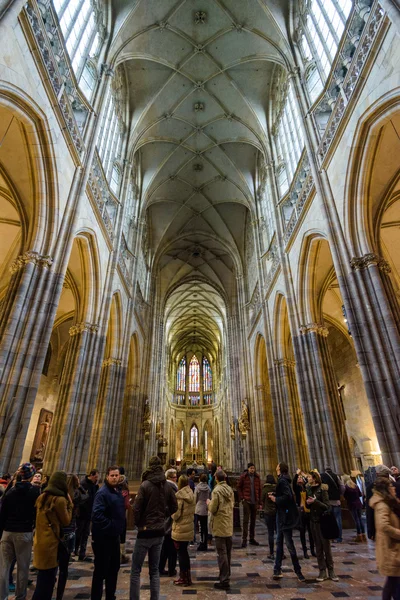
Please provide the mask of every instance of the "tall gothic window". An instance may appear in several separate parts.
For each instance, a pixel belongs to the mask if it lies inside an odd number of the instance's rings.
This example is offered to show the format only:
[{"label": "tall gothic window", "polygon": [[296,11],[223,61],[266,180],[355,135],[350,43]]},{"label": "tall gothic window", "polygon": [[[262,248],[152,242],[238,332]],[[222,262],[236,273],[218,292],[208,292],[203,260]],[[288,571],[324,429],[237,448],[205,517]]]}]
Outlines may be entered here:
[{"label": "tall gothic window", "polygon": [[97,147],[100,159],[102,163],[104,172],[107,180],[111,180],[112,173],[115,166],[115,161],[121,158],[122,141],[121,121],[117,113],[116,101],[110,85],[104,102],[104,108],[102,122],[97,141]]},{"label": "tall gothic window", "polygon": [[304,145],[304,140],[302,132],[300,116],[294,94],[292,83],[290,81],[287,87],[286,96],[282,102],[282,108],[275,122],[276,137],[275,138],[278,157],[278,180],[281,196],[285,193],[289,187],[295,173]]},{"label": "tall gothic window", "polygon": [[190,445],[192,449],[197,449],[198,447],[198,441],[199,435],[198,428],[194,425],[193,425],[190,431]]},{"label": "tall gothic window", "polygon": [[196,355],[193,355],[189,365],[189,392],[200,392],[200,365]]},{"label": "tall gothic window", "polygon": [[203,357],[203,390],[204,392],[211,391],[212,389],[212,373],[210,365],[208,359],[205,357]]},{"label": "tall gothic window", "polygon": [[98,25],[95,16],[95,3],[88,0],[53,0],[53,4],[58,17],[62,33],[64,38],[67,51],[78,83],[89,100],[94,88],[96,77],[95,69],[90,61],[97,57],[101,41]]},{"label": "tall gothic window", "polygon": [[301,24],[302,32],[300,46],[304,61],[306,65],[305,76],[311,102],[314,102],[321,91],[328,77],[348,18],[352,8],[352,0],[311,0],[309,6],[302,11]]},{"label": "tall gothic window", "polygon": [[177,390],[181,391],[185,391],[186,389],[186,359],[187,358],[183,357],[180,362],[178,367],[177,374]]}]

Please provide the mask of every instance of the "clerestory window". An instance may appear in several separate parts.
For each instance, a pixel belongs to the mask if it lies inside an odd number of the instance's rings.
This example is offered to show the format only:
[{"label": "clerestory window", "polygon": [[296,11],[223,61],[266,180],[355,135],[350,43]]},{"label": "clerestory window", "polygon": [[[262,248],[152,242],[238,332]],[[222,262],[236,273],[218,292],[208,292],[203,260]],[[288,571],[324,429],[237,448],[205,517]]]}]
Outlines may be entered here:
[{"label": "clerestory window", "polygon": [[300,47],[304,63],[306,65],[305,76],[311,102],[314,102],[322,90],[330,72],[348,18],[352,8],[352,0],[312,0],[307,8],[303,9],[301,17],[301,30]]},{"label": "clerestory window", "polygon": [[117,114],[116,103],[111,87],[109,85],[105,99],[101,126],[97,140],[97,148],[100,159],[102,163],[104,172],[107,180],[111,181],[112,172],[115,165],[115,161],[121,159],[122,141],[121,123]]},{"label": "clerestory window", "polygon": [[79,85],[89,100],[90,100],[96,81],[96,71],[93,61],[97,58],[101,40],[100,35],[96,21],[94,8],[95,4],[89,0],[53,0],[53,4],[58,17],[68,54],[77,80]]}]

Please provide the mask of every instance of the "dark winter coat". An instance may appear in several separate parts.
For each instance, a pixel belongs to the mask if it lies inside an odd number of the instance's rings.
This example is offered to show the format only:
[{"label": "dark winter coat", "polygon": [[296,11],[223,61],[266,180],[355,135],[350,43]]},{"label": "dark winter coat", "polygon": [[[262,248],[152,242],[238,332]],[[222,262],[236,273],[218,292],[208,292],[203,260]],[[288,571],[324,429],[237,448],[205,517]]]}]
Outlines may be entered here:
[{"label": "dark winter coat", "polygon": [[278,525],[281,530],[287,530],[295,528],[299,522],[299,513],[291,486],[291,481],[289,475],[279,475],[275,493],[276,497],[277,519]]},{"label": "dark winter coat", "polygon": [[[238,494],[240,500],[246,500],[247,502],[251,502],[251,481],[250,476],[247,469],[240,477],[237,487]],[[258,505],[261,503],[261,483],[260,476],[256,473],[254,473],[254,484],[255,504]]]},{"label": "dark winter coat", "polygon": [[358,509],[362,509],[362,503],[360,499],[362,495],[360,490],[358,486],[352,487],[346,485],[345,488],[344,496],[346,500],[349,510]]},{"label": "dark winter coat", "polygon": [[319,523],[322,514],[331,511],[331,506],[329,502],[328,485],[321,483],[323,484],[312,486],[308,485],[306,489],[307,494],[307,498],[315,496],[315,502],[306,505],[310,510],[310,520],[315,523]]},{"label": "dark winter coat", "polygon": [[124,499],[121,492],[118,489],[111,486],[106,481],[97,493],[94,500],[92,515],[92,536],[94,540],[99,539],[103,539],[109,537],[118,537],[124,532],[126,517]]},{"label": "dark winter coat", "polygon": [[36,516],[35,505],[36,501],[40,494],[40,488],[32,485],[30,482],[17,482],[3,497],[1,502],[0,519],[0,531],[15,532],[32,532],[35,522]]},{"label": "dark winter coat", "polygon": [[329,500],[335,501],[340,500],[341,493],[341,489],[342,485],[337,474],[330,470],[328,470],[324,473],[321,473],[322,482],[328,486],[328,492]]},{"label": "dark winter coat", "polygon": [[262,487],[261,503],[263,507],[264,513],[267,516],[271,516],[276,515],[276,503],[271,500],[267,494],[276,492],[276,484],[267,483]]},{"label": "dark winter coat", "polygon": [[166,516],[171,515],[176,512],[178,506],[174,490],[172,486],[166,482],[165,474],[161,465],[155,465],[147,470],[143,475],[144,480],[140,486],[134,504],[134,520],[138,530],[138,538],[160,537],[165,535],[165,522]]},{"label": "dark winter coat", "polygon": [[64,534],[73,533],[75,532],[77,527],[76,522],[80,507],[83,503],[87,501],[88,497],[88,493],[82,486],[78,486],[80,487],[74,491],[72,517],[71,521],[69,525],[63,529]]},{"label": "dark winter coat", "polygon": [[88,496],[86,500],[80,505],[78,514],[76,518],[83,520],[90,520],[91,518],[95,496],[99,489],[99,485],[94,483],[86,476],[82,478],[80,483],[81,487],[88,492]]}]

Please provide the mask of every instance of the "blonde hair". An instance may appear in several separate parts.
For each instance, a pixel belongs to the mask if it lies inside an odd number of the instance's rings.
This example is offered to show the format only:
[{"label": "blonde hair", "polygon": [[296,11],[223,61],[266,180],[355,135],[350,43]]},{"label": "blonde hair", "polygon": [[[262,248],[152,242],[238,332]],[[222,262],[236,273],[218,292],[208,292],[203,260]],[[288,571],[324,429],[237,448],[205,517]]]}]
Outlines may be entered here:
[{"label": "blonde hair", "polygon": [[310,474],[315,481],[319,484],[323,483],[322,482],[322,480],[320,474],[317,469],[312,469],[310,472]]},{"label": "blonde hair", "polygon": [[178,484],[178,489],[180,490],[184,487],[188,485],[189,480],[187,476],[186,475],[182,475],[179,477]]}]

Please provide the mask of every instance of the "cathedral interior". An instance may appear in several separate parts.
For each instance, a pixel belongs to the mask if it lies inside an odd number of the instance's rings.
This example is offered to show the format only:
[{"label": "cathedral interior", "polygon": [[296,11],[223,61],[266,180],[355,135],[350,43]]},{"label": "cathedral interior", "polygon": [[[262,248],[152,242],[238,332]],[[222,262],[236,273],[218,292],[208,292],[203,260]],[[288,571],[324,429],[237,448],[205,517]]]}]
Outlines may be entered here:
[{"label": "cathedral interior", "polygon": [[229,472],[239,473],[250,459],[264,477],[282,459],[291,469],[330,466],[340,474],[382,463],[400,465],[400,10],[397,2],[390,0],[0,0],[0,470],[13,472],[21,461],[31,461],[47,473],[59,468],[81,474],[113,464],[124,465],[129,479],[137,479],[150,456],[158,454],[165,465],[220,464]]}]

